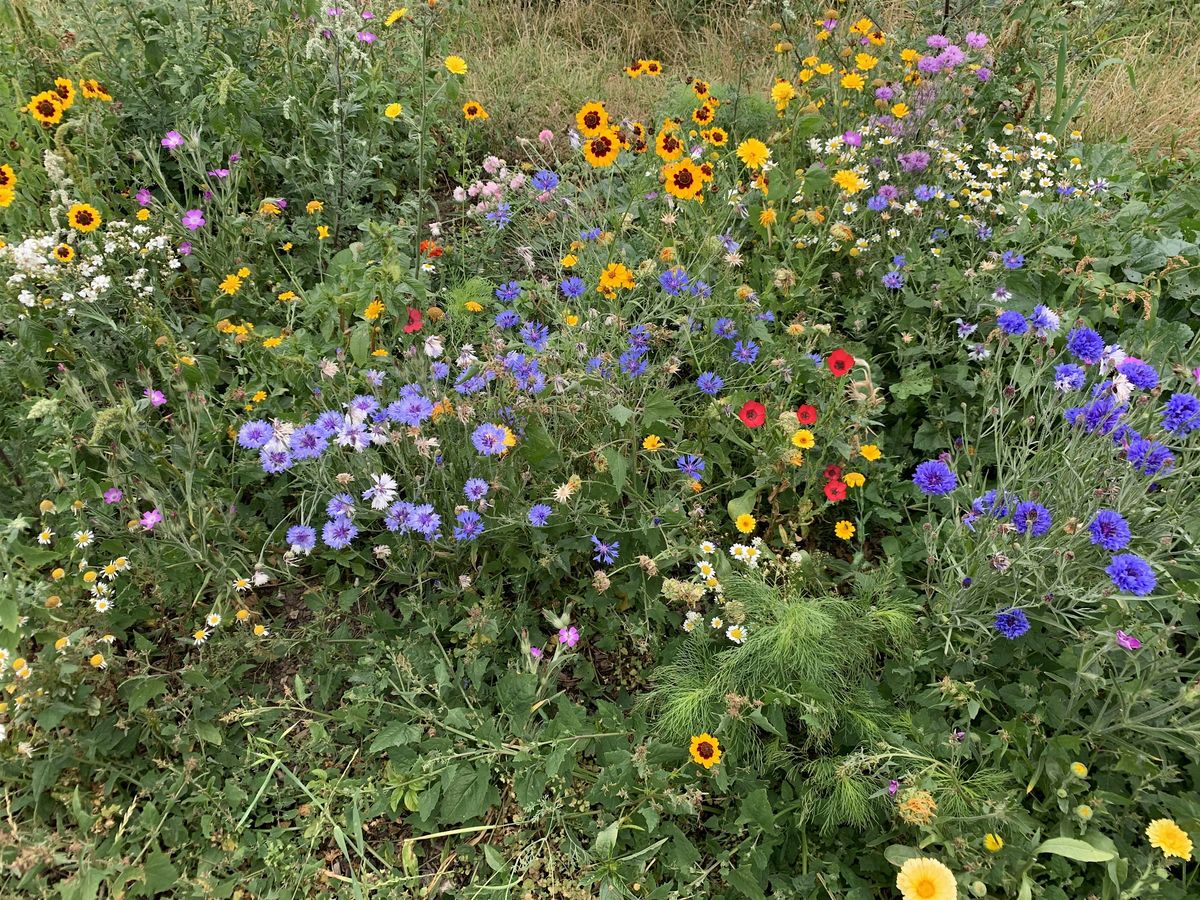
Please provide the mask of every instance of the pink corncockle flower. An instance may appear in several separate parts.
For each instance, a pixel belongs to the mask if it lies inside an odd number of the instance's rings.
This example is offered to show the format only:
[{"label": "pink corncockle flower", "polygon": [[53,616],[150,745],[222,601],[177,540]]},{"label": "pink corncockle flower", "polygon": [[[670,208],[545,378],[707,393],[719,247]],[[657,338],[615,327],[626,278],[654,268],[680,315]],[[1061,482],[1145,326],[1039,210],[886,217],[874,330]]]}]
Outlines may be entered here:
[{"label": "pink corncockle flower", "polygon": [[229,155],[228,160],[231,164],[240,161],[241,157],[240,153],[234,152]]},{"label": "pink corncockle flower", "polygon": [[1193,376],[1198,383],[1200,383],[1200,367],[1193,369]]},{"label": "pink corncockle flower", "polygon": [[182,135],[178,131],[168,131],[161,141],[161,145],[168,150],[176,149],[184,145],[185,141]]},{"label": "pink corncockle flower", "polygon": [[155,526],[163,521],[163,515],[156,507],[143,513],[139,520],[141,525],[147,530],[152,530]]},{"label": "pink corncockle flower", "polygon": [[1125,650],[1133,651],[1141,648],[1142,642],[1137,638],[1121,630],[1117,630],[1115,634],[1116,643]]},{"label": "pink corncockle flower", "polygon": [[899,786],[899,782],[893,778],[889,783],[888,790],[889,796],[895,796],[898,790]]},{"label": "pink corncockle flower", "polygon": [[190,255],[193,249],[190,241],[184,241],[179,245],[178,250],[179,255],[186,256]]},{"label": "pink corncockle flower", "polygon": [[103,495],[103,498],[106,504],[114,504],[120,502],[123,497],[123,492],[119,487],[113,486],[106,490]]},{"label": "pink corncockle flower", "polygon": [[361,15],[362,19],[366,20],[370,20],[375,18],[375,14],[369,10],[364,10]]},{"label": "pink corncockle flower", "polygon": [[841,139],[847,144],[856,147],[861,147],[862,141],[862,133],[853,130],[844,132]]},{"label": "pink corncockle flower", "polygon": [[372,44],[377,40],[377,36],[373,33],[369,31],[360,31],[356,33],[356,39],[360,42],[368,44]]},{"label": "pink corncockle flower", "polygon": [[149,399],[152,407],[159,407],[166,404],[167,401],[165,395],[162,391],[148,387],[143,391],[143,395]]},{"label": "pink corncockle flower", "polygon": [[208,176],[222,179],[229,176],[230,172],[229,168],[216,168],[207,172]]},{"label": "pink corncockle flower", "polygon": [[511,177],[509,184],[510,190],[516,191],[521,189],[524,185],[526,181],[525,174],[519,173]]},{"label": "pink corncockle flower", "polygon": [[544,145],[548,145],[553,142],[554,134],[550,129],[544,129],[539,132],[538,137],[539,142]]},{"label": "pink corncockle flower", "polygon": [[536,646],[530,647],[530,654],[533,658],[537,659],[541,659],[543,655],[543,652],[541,648]]},{"label": "pink corncockle flower", "polygon": [[142,188],[136,193],[135,198],[139,205],[146,206],[150,204],[152,200],[152,192],[147,188]]},{"label": "pink corncockle flower", "polygon": [[570,648],[574,648],[578,643],[580,638],[578,630],[573,626],[566,628],[560,628],[558,636],[560,644],[565,644]]},{"label": "pink corncockle flower", "polygon": [[207,224],[202,210],[198,209],[190,209],[185,212],[181,221],[185,228],[193,231],[198,229]]}]

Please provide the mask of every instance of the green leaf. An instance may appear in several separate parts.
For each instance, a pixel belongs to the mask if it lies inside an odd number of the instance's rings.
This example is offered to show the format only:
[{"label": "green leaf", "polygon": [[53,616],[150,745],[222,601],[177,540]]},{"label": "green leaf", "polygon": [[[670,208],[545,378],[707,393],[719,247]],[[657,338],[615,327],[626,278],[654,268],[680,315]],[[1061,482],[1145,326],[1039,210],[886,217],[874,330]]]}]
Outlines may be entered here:
[{"label": "green leaf", "polygon": [[757,501],[757,492],[753,491],[749,491],[739,497],[733,499],[728,502],[727,507],[731,520],[735,521],[740,515],[747,514],[752,514]]},{"label": "green leaf", "polygon": [[202,741],[219,746],[224,742],[220,731],[212,722],[206,722],[198,721],[194,723],[195,732]]},{"label": "green leaf", "polygon": [[624,456],[615,448],[609,447],[604,450],[602,454],[609,467],[609,472],[612,478],[614,486],[618,495],[622,492],[627,476],[628,465]]},{"label": "green leaf", "polygon": [[1116,858],[1117,854],[1112,851],[1099,849],[1080,839],[1065,837],[1059,837],[1046,840],[1034,850],[1034,855],[1049,853],[1082,862],[1106,862]]},{"label": "green leaf", "polygon": [[156,851],[147,857],[144,868],[144,879],[143,886],[145,891],[150,894],[155,894],[174,889],[179,879],[179,873],[166,854],[161,851]]},{"label": "green leaf", "polygon": [[350,354],[356,364],[360,366],[366,365],[369,360],[370,350],[370,333],[369,326],[365,323],[361,323],[354,328],[350,340]]},{"label": "green leaf", "polygon": [[768,833],[774,825],[775,817],[765,788],[759,788],[745,797],[741,803],[739,817],[736,824],[751,823],[756,824]]},{"label": "green leaf", "polygon": [[622,405],[618,404],[611,408],[609,411],[610,416],[622,426],[626,425],[634,414],[634,411]]},{"label": "green leaf", "polygon": [[896,867],[900,867],[908,860],[920,856],[920,852],[915,848],[905,845],[890,845],[885,850],[883,855],[888,862]]},{"label": "green leaf", "polygon": [[118,688],[118,694],[126,701],[129,713],[133,713],[146,706],[149,701],[164,693],[167,689],[166,678],[161,675],[127,680]]},{"label": "green leaf", "polygon": [[415,742],[419,739],[421,732],[419,727],[403,722],[393,722],[379,732],[369,746],[369,753],[377,753],[396,746],[406,746]]}]

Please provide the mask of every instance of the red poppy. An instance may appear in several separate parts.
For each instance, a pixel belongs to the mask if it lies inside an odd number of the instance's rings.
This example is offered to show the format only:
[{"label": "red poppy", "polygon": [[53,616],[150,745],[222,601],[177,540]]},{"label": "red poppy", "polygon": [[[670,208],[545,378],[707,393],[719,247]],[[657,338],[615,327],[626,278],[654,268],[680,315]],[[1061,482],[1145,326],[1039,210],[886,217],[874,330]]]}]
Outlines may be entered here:
[{"label": "red poppy", "polygon": [[831,480],[825,485],[824,490],[825,495],[830,502],[838,502],[845,499],[847,491],[845,483],[839,480]]},{"label": "red poppy", "polygon": [[840,348],[831,353],[827,360],[828,367],[835,377],[840,377],[848,373],[852,367],[854,362],[853,356]]},{"label": "red poppy", "polygon": [[796,411],[796,416],[799,423],[804,426],[815,424],[818,417],[818,412],[814,406],[807,404],[801,404]]},{"label": "red poppy", "polygon": [[742,422],[749,428],[757,428],[764,424],[766,419],[766,414],[765,407],[760,403],[756,401],[747,401],[741,409],[738,415]]},{"label": "red poppy", "polygon": [[407,335],[421,330],[423,324],[421,310],[411,307],[407,307],[408,321],[403,330]]},{"label": "red poppy", "polygon": [[828,481],[837,481],[841,479],[842,475],[842,467],[835,464],[830,464],[825,467],[823,471],[823,477]]}]

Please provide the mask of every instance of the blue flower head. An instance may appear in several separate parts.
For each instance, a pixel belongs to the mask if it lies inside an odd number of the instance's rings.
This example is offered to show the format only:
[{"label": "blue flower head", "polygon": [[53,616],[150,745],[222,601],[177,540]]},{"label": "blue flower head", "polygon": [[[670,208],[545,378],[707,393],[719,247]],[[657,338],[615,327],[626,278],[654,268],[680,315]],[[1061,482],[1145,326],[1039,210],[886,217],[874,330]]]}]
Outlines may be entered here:
[{"label": "blue flower head", "polygon": [[912,480],[925,495],[944,495],[953,491],[957,486],[957,476],[943,460],[931,460],[918,464]]},{"label": "blue flower head", "polygon": [[998,613],[995,618],[994,627],[997,632],[1009,640],[1015,640],[1028,632],[1031,626],[1024,610],[1014,608]]}]

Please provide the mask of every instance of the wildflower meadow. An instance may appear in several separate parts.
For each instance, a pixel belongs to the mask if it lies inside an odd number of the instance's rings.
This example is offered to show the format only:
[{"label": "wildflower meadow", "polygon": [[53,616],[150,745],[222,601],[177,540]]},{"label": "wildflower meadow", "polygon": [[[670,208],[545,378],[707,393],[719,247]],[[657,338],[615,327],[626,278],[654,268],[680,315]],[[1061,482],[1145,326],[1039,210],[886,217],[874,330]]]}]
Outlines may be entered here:
[{"label": "wildflower meadow", "polygon": [[16,898],[803,898],[807,900],[1177,900],[1200,897],[1200,619],[1200,82],[1180,73],[1168,122],[1102,99],[1170,88],[1140,54],[1170,31],[1178,73],[1200,41],[1164,2],[771,2],[415,0],[407,6],[228,0],[8,0],[0,15],[0,703],[0,896]]}]

